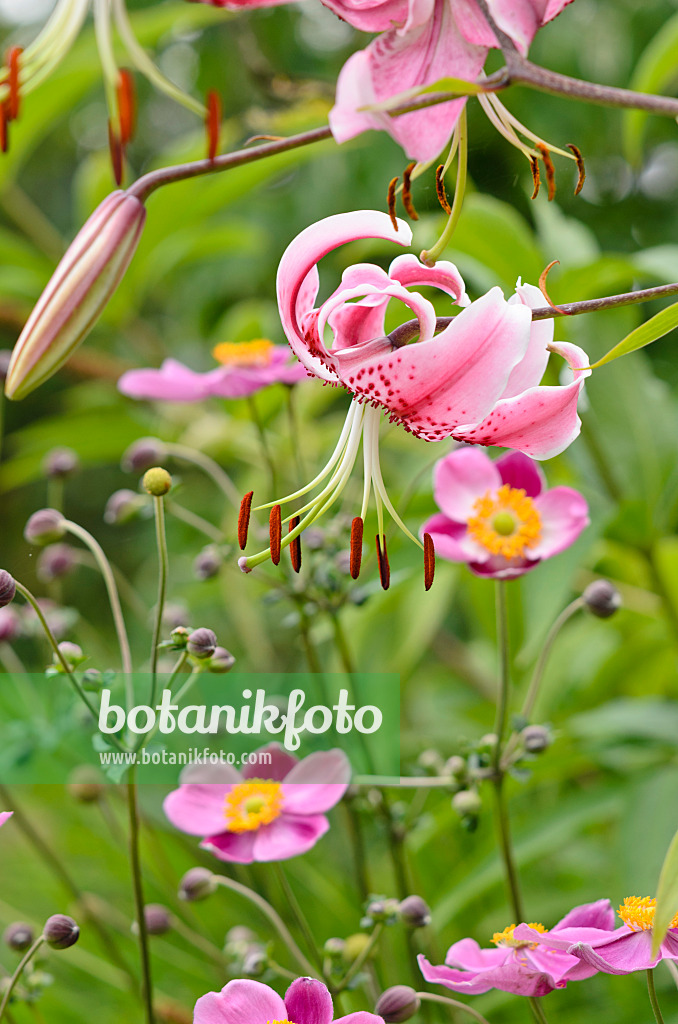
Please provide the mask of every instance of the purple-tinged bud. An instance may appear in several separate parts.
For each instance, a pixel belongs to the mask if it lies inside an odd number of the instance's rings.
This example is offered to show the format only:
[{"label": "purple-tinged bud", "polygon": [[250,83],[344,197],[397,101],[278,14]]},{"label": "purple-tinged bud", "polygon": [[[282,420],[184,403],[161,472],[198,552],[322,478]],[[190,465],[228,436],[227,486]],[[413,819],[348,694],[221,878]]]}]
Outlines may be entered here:
[{"label": "purple-tinged bud", "polygon": [[13,607],[0,607],[0,642],[7,642],[11,643],[21,635],[21,617]]},{"label": "purple-tinged bud", "polygon": [[399,909],[399,915],[401,920],[407,925],[412,928],[419,928],[427,926],[431,921],[431,912],[429,907],[422,897],[415,895],[410,895],[400,902]]},{"label": "purple-tinged bud", "polygon": [[617,589],[609,580],[599,579],[590,584],[583,593],[582,597],[589,611],[598,618],[610,618],[622,605],[621,595]]},{"label": "purple-tinged bud", "polygon": [[143,473],[150,468],[164,462],[167,456],[166,447],[161,440],[153,437],[144,437],[132,443],[123,454],[121,461],[121,468],[126,472]]},{"label": "purple-tinged bud", "polygon": [[118,189],[108,196],[92,214],[69,247],[33,310],[15,346],[6,379],[5,394],[12,399],[23,398],[55,373],[68,359],[89,333],[117,288],[135,252],[146,216],[145,205],[136,197]]},{"label": "purple-tinged bud", "polygon": [[524,728],[520,734],[525,750],[530,753],[541,753],[551,744],[551,737],[548,729],[541,725],[531,725]]},{"label": "purple-tinged bud", "polygon": [[73,770],[67,785],[67,790],[70,796],[79,803],[88,804],[98,802],[105,790],[105,785],[101,780],[98,772],[91,766],[83,765]]},{"label": "purple-tinged bud", "polygon": [[39,555],[36,566],[36,572],[39,579],[43,582],[48,583],[66,576],[74,567],[77,563],[76,551],[70,545],[62,543],[48,545]]},{"label": "purple-tinged bud", "polygon": [[420,1008],[420,1000],[413,988],[403,985],[396,985],[386,990],[380,997],[375,1008],[375,1013],[382,1018],[388,1024],[400,1024],[412,1018]]},{"label": "purple-tinged bud", "polygon": [[62,539],[65,533],[64,518],[60,512],[54,509],[46,508],[34,513],[29,519],[24,530],[24,537],[29,543],[42,546],[51,544]]},{"label": "purple-tinged bud", "polygon": [[[71,672],[88,657],[84,654],[80,646],[70,641],[65,641],[58,644],[59,651]],[[61,661],[54,652],[53,659],[53,666],[57,672],[64,672],[64,667]]]},{"label": "purple-tinged bud", "polygon": [[147,493],[153,496],[158,497],[164,496],[170,491],[172,484],[172,479],[170,474],[164,468],[156,466],[146,471],[143,478],[143,486]]},{"label": "purple-tinged bud", "polygon": [[218,574],[223,562],[222,557],[217,547],[213,545],[207,545],[198,555],[193,563],[193,571],[196,578],[203,581],[214,577]]},{"label": "purple-tinged bud", "polygon": [[14,579],[9,572],[0,568],[0,608],[7,606],[13,601],[16,593],[16,584]]},{"label": "purple-tinged bud", "polygon": [[231,670],[235,663],[236,659],[226,648],[217,646],[207,666],[209,672],[225,674]]},{"label": "purple-tinged bud", "polygon": [[188,902],[196,902],[206,899],[215,892],[218,886],[213,873],[204,867],[197,867],[188,870],[181,880],[179,888],[179,898]]},{"label": "purple-tinged bud", "polygon": [[73,449],[66,447],[57,447],[48,452],[42,464],[43,471],[47,477],[61,479],[65,479],[75,474],[80,468],[80,460],[77,453]]},{"label": "purple-tinged bud", "polygon": [[68,948],[73,945],[78,941],[80,930],[76,922],[71,918],[65,915],[57,914],[50,917],[45,924],[43,931],[43,935],[48,945],[53,949],[62,950]]},{"label": "purple-tinged bud", "polygon": [[10,363],[12,354],[11,350],[4,350],[0,350],[0,380],[4,381],[6,378]]},{"label": "purple-tinged bud", "polygon": [[16,922],[9,925],[4,932],[3,937],[4,943],[11,949],[17,952],[25,952],[32,946],[35,940],[35,936],[33,928],[28,924],[21,922]]},{"label": "purple-tinged bud", "polygon": [[156,936],[165,934],[170,930],[172,925],[170,912],[165,906],[158,904],[147,904],[144,908],[144,916],[147,933],[152,936]]},{"label": "purple-tinged bud", "polygon": [[122,525],[135,519],[146,506],[146,501],[142,495],[129,489],[120,489],[112,494],[107,501],[103,517],[105,522],[110,525]]},{"label": "purple-tinged bud", "polygon": [[217,635],[210,629],[202,627],[195,630],[189,635],[186,646],[189,653],[194,657],[200,659],[206,659],[211,658],[215,653],[217,646]]},{"label": "purple-tinged bud", "polygon": [[331,959],[336,960],[343,959],[345,954],[345,940],[342,938],[336,937],[332,937],[327,939],[323,947],[324,954]]}]

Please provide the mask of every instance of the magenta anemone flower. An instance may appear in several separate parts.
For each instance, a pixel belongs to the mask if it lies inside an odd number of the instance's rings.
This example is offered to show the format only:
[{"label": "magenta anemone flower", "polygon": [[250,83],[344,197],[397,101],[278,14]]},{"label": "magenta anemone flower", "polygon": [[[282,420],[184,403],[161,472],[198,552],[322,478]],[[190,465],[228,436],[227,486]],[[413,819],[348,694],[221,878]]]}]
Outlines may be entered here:
[{"label": "magenta anemone flower", "polygon": [[473,448],[460,448],[447,455],[436,464],[434,471],[434,492],[436,503],[441,510],[422,526],[422,533],[430,534],[438,555],[450,561],[465,562],[476,575],[501,579],[515,578],[534,568],[542,560],[556,555],[572,544],[589,522],[587,503],[581,494],[572,488],[562,486],[547,490],[543,473],[537,463],[520,452],[510,452],[494,461],[483,451]]},{"label": "magenta anemone flower", "polygon": [[198,999],[194,1011],[194,1024],[383,1024],[382,1018],[366,1011],[354,1012],[339,1018],[334,1018],[332,998],[326,986],[320,981],[307,977],[294,980],[283,998],[266,984],[252,980],[232,980],[219,992],[211,992]]},{"label": "magenta anemone flower", "polygon": [[[652,957],[652,931],[657,900],[649,897],[626,897],[618,912],[624,924],[614,931],[596,930],[583,934],[576,929],[570,929],[557,936],[557,947],[576,957],[592,971],[621,975],[654,968],[662,959],[678,961],[678,915],[673,919],[657,955]],[[541,939],[531,933],[530,926],[522,925],[515,931],[520,933],[520,938],[540,943]]]},{"label": "magenta anemone flower", "polygon": [[[324,813],[336,804],[346,791],[350,777],[350,766],[345,754],[338,749],[310,754],[301,761],[274,744],[257,751],[259,764],[243,768],[242,774],[230,766],[218,766],[218,782],[186,782],[165,798],[164,810],[171,823],[184,832],[205,837],[200,845],[222,860],[243,863],[278,861],[305,853],[329,830],[329,823]],[[205,770],[197,768],[195,776],[205,778]]]},{"label": "magenta anemone flower", "polygon": [[13,812],[9,811],[5,812],[0,812],[0,827],[12,816]]},{"label": "magenta anemone flower", "polygon": [[[557,988],[564,988],[569,980],[581,980],[596,974],[596,968],[583,963],[574,956],[562,951],[557,944],[558,936],[569,937],[576,933],[584,939],[589,935],[610,934],[614,926],[614,913],[608,899],[575,907],[548,932],[541,924],[510,926],[493,936],[494,949],[480,947],[474,939],[466,938],[454,943],[447,952],[444,965],[434,966],[422,954],[418,958],[419,966],[426,981],[444,986],[458,993],[481,994],[494,988],[514,994],[532,997],[544,995]],[[520,937],[521,929],[528,937]]]},{"label": "magenta anemone flower", "polygon": [[[421,544],[401,521],[387,494],[380,468],[378,438],[382,413],[427,442],[451,438],[475,444],[513,447],[541,460],[562,452],[580,432],[577,402],[589,361],[583,350],[569,344],[553,345],[553,320],[532,321],[531,306],[543,303],[541,292],[533,286],[518,284],[517,292],[507,302],[498,287],[470,304],[457,267],[443,260],[428,268],[412,254],[398,256],[387,271],[366,262],[347,268],[338,289],[316,308],[315,304],[319,286],[317,263],[337,246],[358,238],[381,238],[406,246],[411,240],[410,229],[400,220],[396,230],[387,215],[373,210],[331,216],[302,231],[284,252],[278,271],[278,302],[283,326],[292,350],[307,370],[325,382],[342,386],[354,397],[341,436],[328,464],[307,486],[266,506],[275,508],[317,489],[316,495],[286,518],[296,522],[279,543],[284,547],[337,501],[347,484],[362,442],[364,462],[363,499],[359,519],[364,520],[373,490],[377,509],[378,537],[383,537],[383,506],[413,542]],[[398,300],[418,321],[418,340],[404,345],[397,331],[386,336],[384,319],[390,300]],[[447,302],[463,308],[438,335],[434,304],[410,287],[429,286],[443,293]],[[565,386],[540,386],[551,351],[558,352],[572,368],[574,379]],[[271,556],[271,548],[240,560],[241,569],[247,572]],[[326,327],[334,336],[329,348],[325,343]]]},{"label": "magenta anemone flower", "polygon": [[125,395],[137,399],[173,402],[197,402],[212,397],[235,399],[248,396],[269,385],[276,383],[292,384],[307,378],[307,372],[297,360],[291,361],[288,346],[276,345],[264,338],[240,343],[221,343],[214,348],[213,353],[221,367],[202,373],[194,371],[177,360],[167,358],[159,369],[128,370],[118,381],[118,388]]}]

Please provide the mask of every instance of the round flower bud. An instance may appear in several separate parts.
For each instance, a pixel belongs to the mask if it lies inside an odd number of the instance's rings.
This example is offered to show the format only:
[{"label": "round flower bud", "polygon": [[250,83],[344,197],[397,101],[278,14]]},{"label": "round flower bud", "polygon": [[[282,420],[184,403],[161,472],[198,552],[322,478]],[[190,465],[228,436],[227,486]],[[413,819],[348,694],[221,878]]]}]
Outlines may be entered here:
[{"label": "round flower bud", "polygon": [[477,815],[480,811],[482,807],[482,802],[478,793],[474,790],[461,790],[452,797],[452,807],[456,813],[463,817],[471,815]]},{"label": "round flower bud", "polygon": [[76,922],[71,918],[62,914],[57,914],[50,917],[45,924],[43,931],[44,939],[51,948],[61,950],[68,948],[73,945],[78,941],[80,930]]},{"label": "round flower bud", "polygon": [[147,904],[144,908],[144,917],[148,934],[153,936],[162,935],[168,932],[171,928],[171,916],[169,910],[161,904]]},{"label": "round flower bud", "polygon": [[78,802],[86,804],[93,803],[100,799],[105,789],[105,785],[102,781],[97,771],[92,767],[83,765],[73,771],[67,784],[67,790],[70,796]]},{"label": "round flower bud", "polygon": [[208,670],[213,673],[226,673],[230,671],[235,663],[236,659],[226,648],[217,646],[211,658],[209,659]]},{"label": "round flower bud", "polygon": [[464,758],[458,755],[453,755],[445,761],[444,770],[444,774],[459,778],[465,775],[467,766]]},{"label": "round flower bud", "polygon": [[120,489],[112,494],[107,501],[103,518],[106,523],[112,525],[119,525],[124,524],[134,519],[147,504],[142,495],[129,489]]},{"label": "round flower bud", "polygon": [[543,751],[550,745],[551,739],[548,729],[540,725],[530,725],[522,730],[521,736],[525,750],[530,753],[539,753]]},{"label": "round flower bud", "polygon": [[14,579],[9,572],[0,568],[0,608],[7,606],[13,601],[16,593],[16,584]]},{"label": "round flower bud", "polygon": [[220,552],[214,545],[207,545],[198,555],[193,563],[193,570],[196,578],[203,581],[214,577],[218,574],[223,562]]},{"label": "round flower bud", "polygon": [[3,935],[3,941],[9,948],[17,952],[25,952],[32,946],[35,940],[34,932],[31,926],[22,922],[16,922],[9,925],[6,929]]},{"label": "round flower bud", "polygon": [[191,634],[190,628],[183,626],[177,626],[170,632],[170,641],[175,649],[184,649],[187,645],[188,639]]},{"label": "round flower bud", "polygon": [[18,638],[21,634],[21,619],[19,614],[11,607],[0,607],[0,642],[11,642]]},{"label": "round flower bud", "polygon": [[24,537],[29,543],[43,546],[53,543],[62,539],[66,531],[64,525],[65,521],[63,516],[58,510],[46,508],[35,512],[29,519],[24,530]]},{"label": "round flower bud", "polygon": [[166,459],[166,447],[158,438],[146,437],[133,442],[123,454],[120,467],[127,472],[142,473]]},{"label": "round flower bud", "polygon": [[420,1001],[415,990],[408,986],[402,985],[396,985],[386,990],[380,997],[375,1008],[375,1013],[383,1018],[386,1024],[400,1024],[412,1018],[417,1012],[420,1006]]},{"label": "round flower bud", "polygon": [[46,583],[65,577],[76,565],[76,555],[74,550],[70,545],[63,543],[49,544],[40,554],[37,561],[36,570],[39,579]]},{"label": "round flower bud", "polygon": [[345,954],[345,941],[341,938],[333,937],[326,940],[323,949],[325,955],[332,959],[344,958]]},{"label": "round flower bud", "polygon": [[80,468],[80,460],[77,454],[73,449],[66,447],[57,447],[48,452],[42,464],[43,471],[47,477],[59,479],[65,479],[76,473]]},{"label": "round flower bud", "polygon": [[363,952],[370,940],[366,932],[359,932],[347,937],[344,944],[344,962],[351,965]]},{"label": "round flower bud", "polygon": [[164,468],[156,466],[146,471],[143,478],[143,488],[151,495],[157,497],[163,496],[170,491],[172,484],[172,479],[169,473]]},{"label": "round flower bud", "polygon": [[212,895],[218,887],[216,880],[212,872],[202,867],[194,867],[187,872],[181,880],[179,888],[179,898],[188,902],[202,901]]},{"label": "round flower bud", "polygon": [[430,908],[420,896],[416,895],[412,895],[405,898],[399,905],[399,915],[402,921],[411,928],[417,928],[424,927],[431,923],[431,915]]},{"label": "round flower bud", "polygon": [[[83,654],[82,648],[78,645],[69,641],[65,641],[58,644],[59,651],[69,667],[70,671],[86,660],[87,656]],[[53,665],[60,671],[64,671],[62,663],[55,653],[53,655]]]},{"label": "round flower bud", "polygon": [[187,642],[187,650],[193,657],[201,659],[211,658],[215,653],[217,645],[217,635],[210,629],[203,627],[197,629],[190,633]]},{"label": "round flower bud", "polygon": [[582,596],[587,607],[592,614],[600,618],[609,618],[621,607],[622,603],[621,595],[617,589],[609,580],[599,579],[590,584],[585,590]]},{"label": "round flower bud", "polygon": [[441,770],[443,766],[443,760],[439,752],[433,749],[428,749],[421,752],[418,758],[418,762],[419,766],[429,773],[438,774]]},{"label": "round flower bud", "polygon": [[478,742],[479,749],[487,751],[493,751],[497,743],[497,735],[494,733],[489,733],[483,735]]}]

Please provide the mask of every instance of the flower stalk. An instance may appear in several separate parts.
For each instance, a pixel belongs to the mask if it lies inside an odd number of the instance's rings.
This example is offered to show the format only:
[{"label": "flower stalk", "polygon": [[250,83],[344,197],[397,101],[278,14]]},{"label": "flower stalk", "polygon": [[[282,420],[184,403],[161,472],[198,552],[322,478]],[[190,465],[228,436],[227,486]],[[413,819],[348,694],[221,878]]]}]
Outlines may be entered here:
[{"label": "flower stalk", "polygon": [[0,1007],[0,1022],[3,1019],[13,991],[27,965],[43,944],[45,940],[43,935],[40,935],[25,954],[19,963],[6,988]]}]

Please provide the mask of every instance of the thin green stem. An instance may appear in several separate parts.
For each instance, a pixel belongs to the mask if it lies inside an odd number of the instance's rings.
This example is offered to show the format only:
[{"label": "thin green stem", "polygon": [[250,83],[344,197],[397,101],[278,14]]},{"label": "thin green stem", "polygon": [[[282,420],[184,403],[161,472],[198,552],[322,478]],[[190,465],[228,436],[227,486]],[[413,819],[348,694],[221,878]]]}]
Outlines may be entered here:
[{"label": "thin green stem", "polygon": [[322,968],[322,957],[318,950],[315,938],[304,913],[295,894],[284,869],[280,861],[275,861],[274,866],[275,872],[291,912],[301,933],[304,937],[307,947],[311,952],[319,967]]},{"label": "thin green stem", "polygon": [[150,706],[154,706],[155,702],[157,683],[157,666],[159,654],[159,647],[162,631],[162,624],[166,593],[169,559],[166,536],[164,506],[164,497],[155,495],[153,499],[156,533],[156,543],[158,555],[158,590],[151,649],[151,681]]},{"label": "thin green stem", "polygon": [[45,941],[43,935],[40,935],[26,953],[19,963],[5,991],[4,996],[0,1005],[0,1021],[2,1020],[10,1000],[12,993],[26,966]]},{"label": "thin green stem", "polygon": [[446,248],[457,226],[462,209],[466,190],[468,157],[468,141],[466,108],[464,108],[457,123],[458,144],[457,167],[457,174],[453,204],[444,229],[439,239],[430,250],[424,250],[421,254],[421,261],[432,267]]},{"label": "thin green stem", "polygon": [[217,544],[221,544],[224,540],[224,536],[223,532],[201,516],[179,504],[166,498],[165,503],[166,509],[171,515],[185,523],[194,529],[202,533],[211,541]]},{"label": "thin green stem", "polygon": [[493,784],[495,795],[496,817],[500,848],[514,919],[519,923],[525,921],[518,874],[514,859],[510,830],[510,825],[504,790],[504,778],[501,772],[494,779]]},{"label": "thin green stem", "polygon": [[331,608],[329,612],[333,628],[335,646],[340,658],[343,669],[349,675],[355,674],[356,668],[352,653],[349,647],[347,639],[340,618],[340,614],[337,609]]},{"label": "thin green stem", "polygon": [[277,476],[274,462],[270,448],[267,435],[254,396],[251,395],[246,398],[250,414],[250,417],[257,431],[259,437],[263,458],[268,468],[270,474],[272,493],[277,494]]},{"label": "thin green stem", "polygon": [[139,841],[140,828],[137,798],[136,775],[136,764],[130,768],[127,783],[127,796],[129,823],[129,840],[130,858],[141,964],[141,993],[145,1016],[146,1024],[154,1024],[151,965],[145,911]]},{"label": "thin green stem", "polygon": [[649,969],[646,971],[648,992],[651,1006],[656,1020],[656,1024],[664,1024],[662,1014],[658,1002],[655,988],[654,977],[654,969]]},{"label": "thin green stem", "polygon": [[433,993],[423,992],[417,992],[417,997],[421,1000],[449,1006],[453,1010],[466,1013],[480,1024],[489,1024],[486,1018],[472,1007],[452,998]]},{"label": "thin green stem", "polygon": [[528,997],[528,1003],[537,1024],[549,1024],[540,1002],[536,997]]},{"label": "thin green stem", "polygon": [[335,992],[341,992],[348,986],[350,982],[359,972],[368,959],[376,945],[384,929],[384,923],[378,922],[375,926],[366,944],[350,966],[343,978],[336,988]]},{"label": "thin green stem", "polygon": [[500,770],[501,752],[507,722],[510,678],[510,662],[506,581],[497,579],[495,593],[496,601],[497,640],[500,660],[500,671],[494,731],[496,738],[493,757],[493,769],[496,775]]}]

